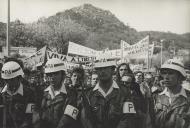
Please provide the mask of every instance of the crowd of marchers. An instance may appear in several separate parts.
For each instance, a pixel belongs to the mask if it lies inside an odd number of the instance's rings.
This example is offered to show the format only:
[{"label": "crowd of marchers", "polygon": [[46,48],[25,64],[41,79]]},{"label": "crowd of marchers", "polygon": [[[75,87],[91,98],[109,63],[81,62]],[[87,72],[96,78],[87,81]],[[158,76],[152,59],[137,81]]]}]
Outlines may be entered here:
[{"label": "crowd of marchers", "polygon": [[9,58],[1,65],[0,92],[0,128],[190,128],[190,78],[186,74],[183,63],[175,59],[169,59],[163,64],[157,73],[137,71],[132,71],[128,63],[122,63],[116,66],[115,62],[110,61],[104,62],[97,62],[91,71],[85,70],[81,66],[75,67],[71,70],[66,69],[64,62],[56,58],[51,59],[46,62],[41,69],[30,70],[25,68],[22,63],[22,62],[14,58]]}]

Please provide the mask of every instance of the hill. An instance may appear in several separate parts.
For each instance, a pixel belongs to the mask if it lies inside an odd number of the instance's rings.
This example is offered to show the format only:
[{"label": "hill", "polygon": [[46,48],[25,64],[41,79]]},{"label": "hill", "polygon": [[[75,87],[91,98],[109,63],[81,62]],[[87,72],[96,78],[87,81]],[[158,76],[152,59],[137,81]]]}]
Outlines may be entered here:
[{"label": "hill", "polygon": [[[47,44],[51,47],[57,48],[60,53],[65,53],[67,48],[68,41],[72,41],[79,44],[98,50],[101,50],[107,48],[112,49],[116,49],[120,47],[120,40],[124,40],[130,44],[136,43],[138,41],[143,38],[149,33],[152,41],[157,40],[165,39],[164,46],[166,50],[174,41],[174,45],[178,48],[185,48],[190,47],[190,33],[183,34],[181,35],[173,33],[167,32],[148,31],[138,32],[137,30],[126,25],[122,22],[113,14],[110,11],[101,9],[89,4],[84,4],[84,5],[77,7],[72,8],[56,14],[47,18],[41,18],[36,22],[28,24],[24,24],[19,20],[15,20],[17,21],[11,23],[11,42],[13,46],[34,46],[39,48],[46,44]],[[0,40],[4,40],[6,35],[5,29],[0,29]],[[1,22],[0,26],[2,26],[6,28],[6,24],[2,23]]]}]

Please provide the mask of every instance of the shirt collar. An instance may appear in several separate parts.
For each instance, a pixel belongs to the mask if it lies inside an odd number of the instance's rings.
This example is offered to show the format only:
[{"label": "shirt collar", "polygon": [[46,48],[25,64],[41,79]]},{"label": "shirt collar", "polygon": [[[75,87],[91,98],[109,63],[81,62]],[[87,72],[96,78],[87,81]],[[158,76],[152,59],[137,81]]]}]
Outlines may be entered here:
[{"label": "shirt collar", "polygon": [[[113,88],[118,89],[119,87],[115,81],[114,80],[110,88]],[[99,85],[99,83],[97,83],[93,90],[93,91],[97,90],[101,88]]]},{"label": "shirt collar", "polygon": [[23,96],[23,86],[21,82],[20,85],[16,92],[15,92],[12,94],[8,88],[8,86],[6,84],[5,86],[1,92],[1,93],[6,92],[10,95],[14,95],[19,94]]},{"label": "shirt collar", "polygon": [[111,86],[107,92],[105,93],[101,87],[100,88],[99,83],[97,84],[93,90],[94,91],[98,90],[102,95],[104,97],[108,96],[113,90],[115,88],[116,89],[120,88],[119,87],[115,81],[114,80]]},{"label": "shirt collar", "polygon": [[54,99],[56,95],[60,94],[61,92],[65,94],[67,94],[67,93],[64,83],[62,83],[62,87],[59,89],[61,90],[55,91],[51,85],[47,87],[44,91],[48,92],[50,95],[52,99]]},{"label": "shirt collar", "polygon": [[[187,95],[184,88],[182,87],[179,93],[174,96],[180,96],[180,95],[186,98],[187,98]],[[169,93],[168,88],[165,88],[164,91],[159,94],[160,95],[165,95],[169,97],[171,97],[170,92]]]}]

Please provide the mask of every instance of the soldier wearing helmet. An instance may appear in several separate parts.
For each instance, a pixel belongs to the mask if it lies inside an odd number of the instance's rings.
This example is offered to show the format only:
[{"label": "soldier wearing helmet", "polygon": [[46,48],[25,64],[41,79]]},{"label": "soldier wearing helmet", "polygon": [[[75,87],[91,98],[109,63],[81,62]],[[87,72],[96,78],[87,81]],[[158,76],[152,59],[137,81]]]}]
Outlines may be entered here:
[{"label": "soldier wearing helmet", "polygon": [[186,74],[185,72],[183,63],[178,60],[174,59],[170,59],[164,63],[161,67],[161,74],[163,78],[163,83],[165,87],[164,91],[159,94],[158,95],[155,100],[155,109],[156,113],[155,122],[157,127],[160,128],[186,128],[190,127],[190,100],[190,92],[181,87],[182,82],[185,78]]},{"label": "soldier wearing helmet", "polygon": [[122,86],[119,86],[112,78],[113,75],[115,70],[116,64],[114,61],[108,61],[106,62],[101,62],[95,63],[94,67],[98,74],[99,80],[95,87],[87,92],[87,98],[89,102],[90,106],[84,106],[84,108],[81,113],[85,115],[81,117],[84,118],[84,124],[89,125],[86,127],[103,128],[135,128],[139,127],[136,125],[142,125],[136,120],[139,118],[137,114],[138,113],[132,100],[125,92],[126,92]]},{"label": "soldier wearing helmet", "polygon": [[1,73],[2,78],[5,82],[5,85],[2,91],[1,92],[0,100],[0,104],[4,106],[4,115],[1,110],[0,113],[1,113],[0,116],[1,116],[0,127],[4,126],[3,125],[2,119],[4,119],[4,125],[9,128],[10,127],[21,128],[26,127],[30,128],[32,125],[32,115],[34,108],[34,101],[35,103],[34,95],[33,91],[28,88],[28,82],[24,81],[22,77],[24,75],[23,71],[21,67],[17,62],[13,61],[8,61],[3,65]]},{"label": "soldier wearing helmet", "polygon": [[68,92],[65,86],[64,81],[66,76],[65,71],[66,71],[65,64],[60,59],[54,58],[49,60],[48,60],[45,65],[45,73],[47,77],[47,80],[48,86],[44,91],[44,97],[43,95],[41,110],[42,110],[40,116],[41,116],[40,125],[37,126],[40,128],[71,128],[74,123],[76,119],[78,114],[78,110],[75,105],[74,102],[76,101],[72,101]]}]

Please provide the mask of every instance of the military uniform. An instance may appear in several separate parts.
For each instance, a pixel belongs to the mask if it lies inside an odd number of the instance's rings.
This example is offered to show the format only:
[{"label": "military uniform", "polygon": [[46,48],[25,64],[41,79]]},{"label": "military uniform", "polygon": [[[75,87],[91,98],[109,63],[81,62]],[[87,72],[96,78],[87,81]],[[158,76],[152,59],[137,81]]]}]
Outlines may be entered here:
[{"label": "military uniform", "polygon": [[[71,117],[67,116],[67,113],[65,113],[66,108],[68,104],[70,104],[69,98],[66,91],[65,86],[61,86],[63,87],[59,90],[61,91],[53,91],[52,87],[50,85],[49,87],[45,89],[44,96],[42,102],[41,111],[40,118],[41,116],[40,124],[40,128],[42,127],[45,128],[56,128],[60,127],[72,128],[72,123],[74,126],[75,119],[74,121]],[[68,124],[69,122],[69,126]]]},{"label": "military uniform", "polygon": [[[29,86],[22,83],[20,83],[20,85],[17,91],[13,94],[10,93],[7,85],[3,88],[0,98],[0,104],[5,106],[6,108],[6,127],[9,128],[25,128],[23,127],[31,128],[32,126],[32,114],[34,107],[35,100],[33,91],[27,87]],[[2,121],[5,116],[3,113],[4,110],[2,108],[0,111],[1,120],[0,123],[0,127],[3,127],[3,123]]]},{"label": "military uniform", "polygon": [[[136,120],[138,117],[134,104],[131,98],[127,98],[124,91],[118,86],[116,82],[113,81],[113,83],[111,87],[106,94],[99,86],[99,84],[97,84],[93,90],[89,90],[88,94],[87,92],[87,96],[89,99],[90,105],[92,110],[90,114],[91,118],[87,118],[89,115],[86,114],[88,113],[85,113],[87,117],[86,118],[86,120],[83,120],[87,123],[85,124],[88,125],[87,122],[90,122],[89,126],[85,126],[87,127],[98,128],[136,128],[136,124],[137,124]],[[84,110],[85,112],[85,109],[89,109],[88,108],[84,108]]]},{"label": "military uniform", "polygon": [[72,90],[68,92],[65,86],[64,81],[65,73],[66,69],[65,65],[63,61],[57,58],[54,58],[47,61],[45,67],[45,72],[47,76],[49,81],[47,82],[50,84],[44,91],[44,95],[42,100],[42,104],[40,112],[40,118],[39,123],[36,123],[36,127],[41,128],[73,128],[73,124],[74,125],[77,118],[77,116],[79,112],[77,108],[76,107],[75,92]]},{"label": "military uniform", "polygon": [[155,109],[156,113],[156,119],[155,121],[157,128],[189,128],[190,126],[190,92],[182,88],[181,87],[181,91],[176,95],[172,97],[170,95],[166,87],[165,90],[157,96],[156,101]]}]

